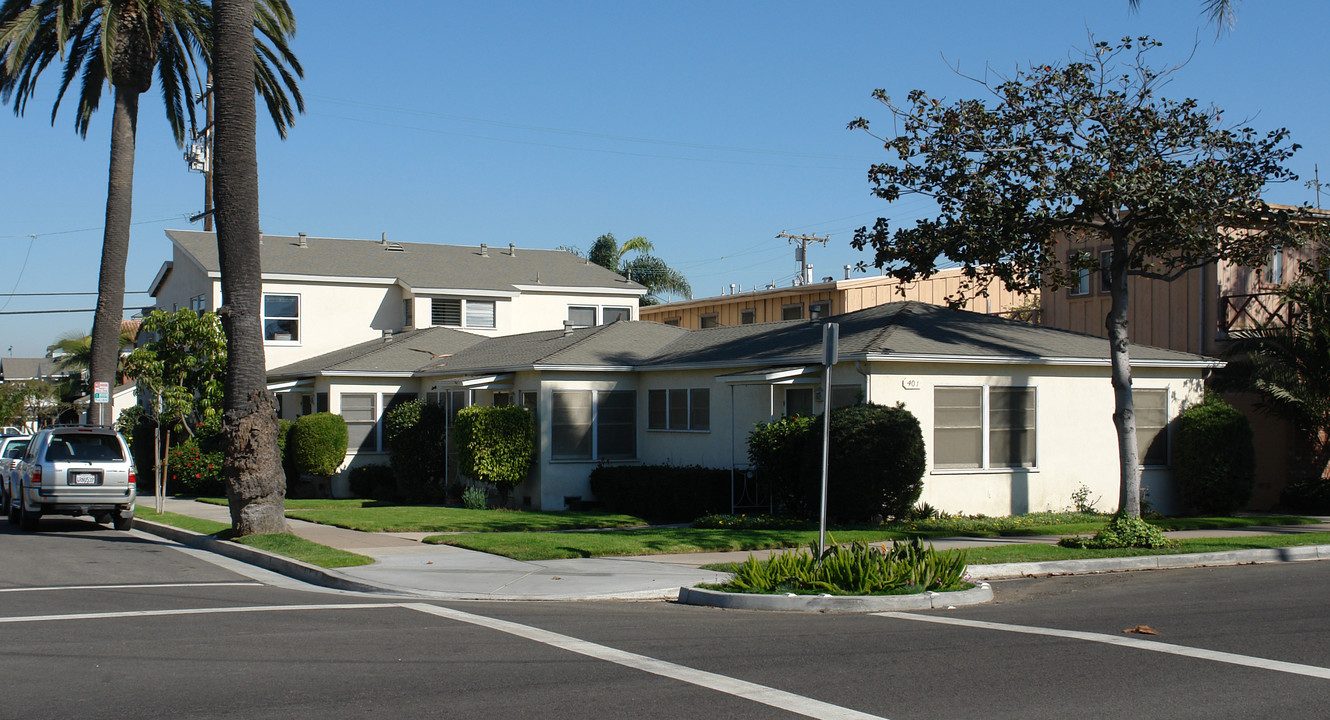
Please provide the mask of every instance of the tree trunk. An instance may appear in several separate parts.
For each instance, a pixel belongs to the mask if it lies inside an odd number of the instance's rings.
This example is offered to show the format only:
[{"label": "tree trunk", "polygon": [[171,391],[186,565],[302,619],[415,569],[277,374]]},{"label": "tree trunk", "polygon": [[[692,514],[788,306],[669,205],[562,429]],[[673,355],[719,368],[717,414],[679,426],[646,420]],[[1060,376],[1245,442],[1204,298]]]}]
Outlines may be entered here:
[{"label": "tree trunk", "polygon": [[[112,126],[109,177],[97,302],[91,339],[89,375],[91,383],[104,382],[113,390],[118,362],[125,286],[125,271],[130,239],[138,98],[138,93],[117,86]],[[109,417],[111,404],[90,402],[87,419],[90,424],[113,424],[116,418]]]},{"label": "tree trunk", "polygon": [[1110,344],[1111,378],[1115,402],[1113,419],[1117,435],[1120,461],[1120,494],[1117,512],[1138,518],[1140,514],[1140,469],[1137,445],[1128,338],[1128,308],[1129,296],[1127,272],[1127,239],[1115,237],[1113,257],[1110,266],[1111,306],[1105,323]]},{"label": "tree trunk", "polygon": [[219,311],[227,334],[228,366],[224,383],[223,441],[225,450],[224,472],[233,528],[238,535],[281,533],[287,530],[284,515],[285,482],[278,453],[275,404],[267,389],[261,318],[261,279],[254,76],[254,0],[214,0],[214,38],[213,74],[215,99],[214,192],[223,306]]}]

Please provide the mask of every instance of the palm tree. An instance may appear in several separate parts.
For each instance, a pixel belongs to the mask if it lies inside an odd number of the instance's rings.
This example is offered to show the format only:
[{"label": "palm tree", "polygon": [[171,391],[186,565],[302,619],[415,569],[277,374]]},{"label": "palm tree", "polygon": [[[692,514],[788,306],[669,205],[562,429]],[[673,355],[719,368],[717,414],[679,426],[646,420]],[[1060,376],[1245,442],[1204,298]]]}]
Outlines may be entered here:
[{"label": "palm tree", "polygon": [[[64,95],[75,77],[82,77],[75,129],[84,138],[105,86],[112,88],[114,97],[109,176],[97,304],[92,334],[90,375],[93,382],[113,382],[117,362],[119,329],[123,313],[124,276],[130,237],[133,173],[139,96],[149,89],[156,71],[165,109],[177,146],[183,146],[186,116],[194,126],[191,72],[197,77],[200,62],[206,64],[211,53],[211,10],[199,0],[6,0],[0,7],[0,101],[12,101],[15,114],[21,116],[42,72],[59,55],[64,68],[52,115],[53,123]],[[250,21],[263,39],[253,38],[251,54],[256,69],[253,86],[264,98],[282,137],[294,118],[290,97],[303,112],[303,101],[295,82],[304,72],[287,47],[286,38],[294,32],[294,20],[286,0],[263,0],[262,9]],[[89,420],[99,419],[106,408],[103,403],[90,403]]]},{"label": "palm tree", "polygon": [[[1236,7],[1236,0],[1202,0],[1203,12],[1216,27],[1217,32],[1221,32],[1226,29],[1232,29],[1235,23]],[[1139,10],[1140,0],[1128,0],[1130,9],[1134,11]]]},{"label": "palm tree", "polygon": [[262,345],[259,210],[254,93],[250,90],[256,81],[249,24],[255,16],[255,0],[214,0],[215,165],[214,170],[215,211],[223,303],[222,318],[226,332],[229,361],[224,381],[223,419],[224,471],[233,529],[238,535],[285,533],[284,504],[285,483],[277,443],[277,421],[273,398],[267,391],[264,352]]},{"label": "palm tree", "polygon": [[[648,289],[648,293],[642,300],[642,305],[654,305],[660,302],[659,296],[664,293],[678,294],[690,299],[691,289],[684,275],[669,267],[662,259],[651,255],[655,247],[644,237],[634,237],[620,245],[611,232],[597,238],[588,252],[588,259],[592,262],[642,284]],[[626,257],[629,252],[636,252],[637,256],[630,259]]]}]

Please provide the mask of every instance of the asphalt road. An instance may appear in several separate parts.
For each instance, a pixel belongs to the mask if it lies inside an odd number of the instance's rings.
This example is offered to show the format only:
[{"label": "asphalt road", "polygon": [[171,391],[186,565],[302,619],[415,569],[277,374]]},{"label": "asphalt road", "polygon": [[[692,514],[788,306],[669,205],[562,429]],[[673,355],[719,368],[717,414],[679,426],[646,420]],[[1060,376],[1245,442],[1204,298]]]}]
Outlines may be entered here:
[{"label": "asphalt road", "polygon": [[[881,615],[831,615],[729,611],[661,603],[450,603],[324,591],[140,535],[110,531],[85,521],[51,518],[34,535],[0,527],[0,717],[293,718],[699,718],[1323,718],[1330,714],[1330,563],[1303,563],[1012,581],[995,584],[997,603],[954,610]],[[1159,635],[1122,633],[1141,624]]]}]

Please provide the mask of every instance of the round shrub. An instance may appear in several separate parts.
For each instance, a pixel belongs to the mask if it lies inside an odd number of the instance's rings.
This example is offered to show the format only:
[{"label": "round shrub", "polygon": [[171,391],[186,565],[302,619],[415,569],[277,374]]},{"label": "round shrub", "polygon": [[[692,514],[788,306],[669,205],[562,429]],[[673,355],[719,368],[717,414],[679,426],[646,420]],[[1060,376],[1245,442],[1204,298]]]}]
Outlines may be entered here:
[{"label": "round shrub", "polygon": [[766,423],[757,423],[748,436],[748,457],[755,481],[769,490],[779,509],[791,515],[807,517],[817,513],[819,501],[816,492],[812,497],[810,506],[805,483],[801,482],[804,472],[805,450],[815,418],[803,416],[793,416]]},{"label": "round shrub", "polygon": [[296,420],[290,438],[295,466],[300,473],[325,477],[335,474],[344,461],[347,452],[349,435],[345,421],[340,415],[325,412],[301,416]]},{"label": "round shrub", "polygon": [[526,479],[534,456],[534,424],[531,412],[520,406],[493,407],[471,406],[458,411],[454,426],[459,472],[476,480],[493,485],[499,490],[502,505],[506,505],[510,491]]},{"label": "round shrub", "polygon": [[1251,424],[1242,413],[1213,395],[1207,395],[1205,402],[1182,411],[1177,420],[1174,470],[1180,503],[1189,510],[1205,514],[1228,514],[1246,504],[1253,492],[1255,456]]},{"label": "round shrub", "polygon": [[[831,416],[831,438],[828,467],[828,515],[842,522],[863,522],[877,516],[901,518],[908,514],[922,493],[926,458],[923,434],[918,419],[901,404],[890,406],[860,404],[833,410]],[[815,471],[804,473],[805,494],[820,504],[823,423],[820,418],[814,425],[805,446],[805,467],[812,467]]]}]

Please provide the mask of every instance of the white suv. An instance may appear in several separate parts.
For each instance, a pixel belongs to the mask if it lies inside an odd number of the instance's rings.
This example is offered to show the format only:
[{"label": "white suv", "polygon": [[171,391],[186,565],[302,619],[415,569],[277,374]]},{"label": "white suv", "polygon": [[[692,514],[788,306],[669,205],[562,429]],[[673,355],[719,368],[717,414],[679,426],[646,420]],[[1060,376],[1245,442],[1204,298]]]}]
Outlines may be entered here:
[{"label": "white suv", "polygon": [[22,458],[11,472],[12,490],[8,508],[8,521],[27,531],[35,530],[41,515],[90,515],[99,523],[112,523],[118,531],[132,528],[136,495],[136,472],[126,442],[113,428],[98,426],[64,426],[41,430],[32,436]]},{"label": "white suv", "polygon": [[23,455],[30,440],[30,435],[6,435],[0,437],[0,507],[7,509],[10,503],[11,489],[11,478],[12,472]]}]

